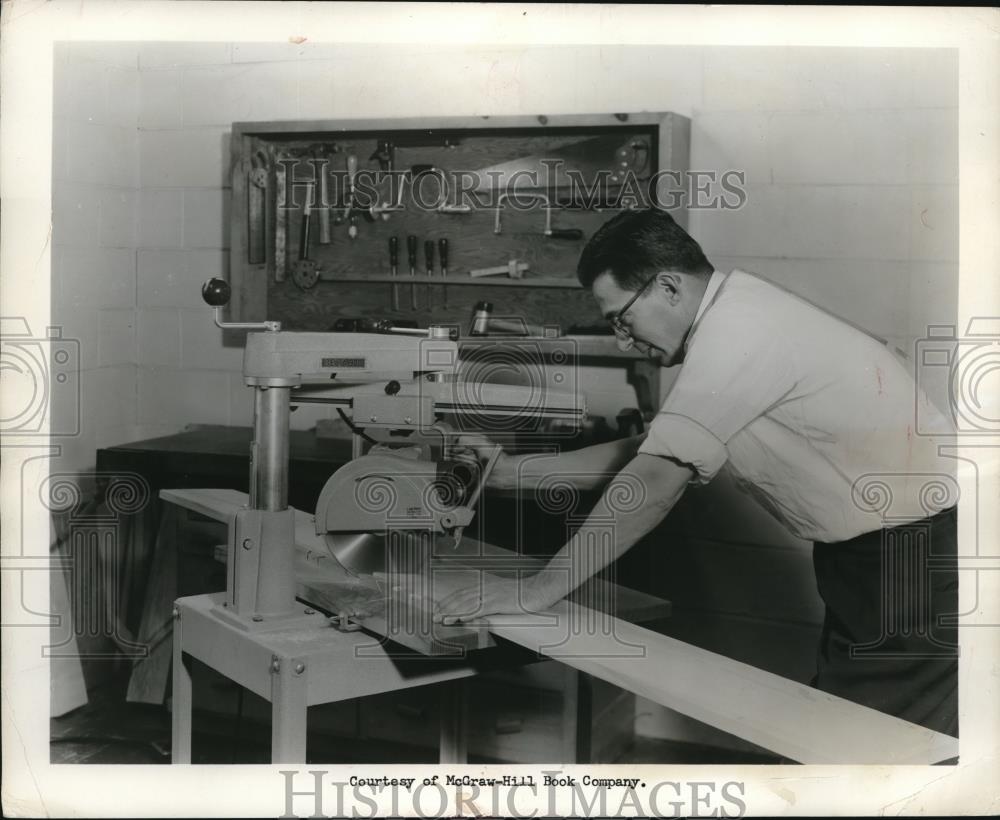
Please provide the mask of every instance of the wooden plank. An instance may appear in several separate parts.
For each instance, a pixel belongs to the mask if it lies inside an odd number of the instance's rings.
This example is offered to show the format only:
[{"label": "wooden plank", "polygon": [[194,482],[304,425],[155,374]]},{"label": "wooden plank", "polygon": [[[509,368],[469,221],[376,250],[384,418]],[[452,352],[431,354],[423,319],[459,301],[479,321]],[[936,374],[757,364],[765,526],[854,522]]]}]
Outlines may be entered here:
[{"label": "wooden plank", "polygon": [[[861,764],[931,764],[957,756],[958,740],[654,632],[613,617],[611,633],[581,631],[575,627],[592,619],[593,613],[571,602],[562,601],[547,614],[556,616],[550,625],[535,625],[518,616],[491,616],[484,620],[493,634],[623,688],[762,747],[804,763]],[[223,521],[244,494],[227,491],[162,491],[163,499],[196,504],[201,511],[214,509]],[[297,521],[296,541],[301,532]]]},{"label": "wooden plank", "polygon": [[[492,633],[638,694],[664,706],[799,762],[818,764],[933,764],[959,755],[957,739],[899,719],[620,620],[616,619],[614,637],[577,633],[568,641],[562,641],[562,635],[572,634],[571,621],[587,617],[576,605],[563,601],[550,611],[559,618],[551,628],[526,625],[511,616],[492,616],[488,619]],[[641,657],[620,657],[621,643],[643,647]]]},{"label": "wooden plank", "polygon": [[256,122],[248,121],[232,123],[233,134],[289,135],[319,132],[373,131],[430,130],[434,131],[541,127],[556,128],[564,127],[665,125],[669,127],[675,122],[690,122],[685,117],[669,112],[639,112],[626,114],[563,114],[540,116],[521,115],[505,116],[471,116],[339,119],[329,120],[266,121]]}]

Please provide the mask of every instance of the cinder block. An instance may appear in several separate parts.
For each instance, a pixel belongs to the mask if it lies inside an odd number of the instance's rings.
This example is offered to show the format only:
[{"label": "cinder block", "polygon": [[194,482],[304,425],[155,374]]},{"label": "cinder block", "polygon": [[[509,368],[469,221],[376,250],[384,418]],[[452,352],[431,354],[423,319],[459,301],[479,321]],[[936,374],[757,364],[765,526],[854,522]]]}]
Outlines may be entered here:
[{"label": "cinder block", "polygon": [[138,304],[143,307],[203,307],[208,312],[208,308],[201,299],[201,287],[207,279],[214,277],[226,278],[228,255],[220,251],[198,250],[140,250],[138,254]]},{"label": "cinder block", "polygon": [[769,136],[768,113],[752,112],[736,112],[700,113],[695,116],[692,123],[690,169],[700,171],[723,173],[731,170],[742,172],[747,184],[769,184],[772,180],[772,146]]},{"label": "cinder block", "polygon": [[79,435],[63,437],[59,439],[59,452],[51,460],[51,472],[76,474],[83,473],[92,473],[96,468],[96,433],[91,430],[81,430]]},{"label": "cinder block", "polygon": [[104,64],[74,57],[68,53],[62,60],[57,60],[54,66],[53,89],[53,115],[73,121],[96,123],[106,123],[108,111],[108,67]]},{"label": "cinder block", "polygon": [[143,366],[180,367],[180,310],[170,308],[162,309],[147,309],[141,308],[137,311],[138,339],[138,363]]},{"label": "cinder block", "polygon": [[911,66],[907,76],[909,81],[909,94],[906,100],[906,105],[916,108],[957,108],[959,96],[959,50],[955,48],[929,48],[911,50]]},{"label": "cinder block", "polygon": [[140,193],[139,222],[139,243],[142,248],[149,249],[181,248],[183,241],[183,189],[143,189]]},{"label": "cinder block", "polygon": [[72,180],[103,185],[131,188],[138,187],[138,140],[135,128],[124,128],[116,126],[81,123],[67,123],[67,177]]},{"label": "cinder block", "polygon": [[903,184],[907,179],[907,155],[910,130],[901,126],[899,111],[873,110],[858,111],[827,110],[801,113],[773,113],[768,120],[768,138],[774,183],[805,184]]},{"label": "cinder block", "polygon": [[742,209],[734,211],[697,210],[691,213],[693,234],[709,255],[816,259],[906,260],[909,256],[908,189],[900,186],[834,186],[800,185],[796,186],[747,186],[748,200]]},{"label": "cinder block", "polygon": [[906,135],[907,182],[920,185],[934,184],[957,185],[959,180],[958,122],[959,112],[957,108],[945,109],[928,109],[924,108],[901,112],[896,126]]},{"label": "cinder block", "polygon": [[100,218],[100,243],[106,247],[134,248],[136,244],[137,228],[137,212],[136,203],[139,195],[136,190],[117,188],[104,188],[99,190]]},{"label": "cinder block", "polygon": [[128,69],[111,67],[105,69],[107,96],[107,108],[106,121],[110,124],[133,128],[137,128],[139,111],[139,78],[138,71],[132,67]]},{"label": "cinder block", "polygon": [[204,128],[189,130],[139,131],[139,141],[141,187],[205,187],[212,188],[229,185],[229,145],[231,134],[228,128]]},{"label": "cinder block", "polygon": [[707,47],[704,56],[704,107],[706,111],[730,110],[790,111],[824,109],[897,108],[910,105],[911,71],[911,56],[906,49],[871,48],[755,47]]},{"label": "cinder block", "polygon": [[[579,56],[573,68],[572,82],[577,91],[577,97],[589,113],[595,110],[636,111],[671,111],[687,116],[702,107],[703,48],[698,46],[655,45],[589,45],[571,47]],[[565,50],[541,47],[528,50],[527,54],[540,53],[559,63]],[[549,84],[532,82],[533,73],[521,75],[528,87]],[[594,105],[595,96],[601,101],[600,105]],[[650,83],[651,73],[658,79]]]},{"label": "cinder block", "polygon": [[242,338],[226,338],[224,331],[217,327],[213,321],[211,309],[204,305],[201,309],[185,309],[180,311],[181,319],[181,368],[237,371],[241,371],[243,358]]},{"label": "cinder block", "polygon": [[97,247],[100,237],[100,206],[98,200],[99,189],[92,185],[56,179],[53,186],[52,203],[53,212],[52,219],[52,239],[54,244],[69,246],[80,246]]},{"label": "cinder block", "polygon": [[161,368],[139,367],[139,424],[157,424],[184,425],[194,423],[228,424],[228,374],[203,370],[192,371]]},{"label": "cinder block", "polygon": [[139,44],[138,57],[140,70],[159,69],[168,69],[181,67],[225,64],[231,62],[231,43],[185,42],[147,42]]},{"label": "cinder block", "polygon": [[136,339],[136,312],[132,309],[102,309],[99,314],[98,338],[99,342],[99,363],[102,368],[125,364],[134,364],[137,358]]},{"label": "cinder block", "polygon": [[[79,356],[78,365],[81,370],[93,369],[99,366],[99,343],[98,324],[99,309],[93,306],[79,307],[68,305],[60,299],[53,298],[50,319],[51,325],[61,329],[63,339],[77,342],[79,346]],[[58,293],[55,288],[52,293]]]},{"label": "cinder block", "polygon": [[140,101],[138,115],[138,128],[143,129],[180,129],[183,124],[183,110],[181,90],[181,71],[144,71],[139,74]]},{"label": "cinder block", "polygon": [[53,304],[59,304],[63,310],[74,310],[89,306],[94,307],[134,307],[136,296],[136,276],[135,251],[131,249],[105,248],[72,248],[57,246],[53,248],[51,282]]},{"label": "cinder block", "polygon": [[827,311],[883,338],[904,333],[908,323],[910,264],[904,261],[793,259],[757,259],[715,257],[711,260],[718,270],[728,271],[735,267],[755,273],[812,302]]},{"label": "cinder block", "polygon": [[184,127],[194,127],[230,124],[235,121],[250,121],[296,118],[298,109],[298,81],[300,69],[296,62],[247,64],[203,68],[192,68],[184,71],[181,78],[181,89]]},{"label": "cinder block", "polygon": [[957,184],[936,186],[921,186],[911,189],[911,226],[912,234],[910,258],[916,261],[957,261],[959,245],[959,193]]},{"label": "cinder block", "polygon": [[186,248],[213,248],[220,249],[228,247],[229,223],[229,212],[231,196],[231,189],[189,189],[184,191],[183,200],[184,228],[183,243]]},{"label": "cinder block", "polygon": [[84,60],[92,61],[122,68],[138,69],[138,63],[139,43],[116,41],[95,41],[91,42],[77,41],[71,41],[58,44],[64,50],[66,54],[79,61]]},{"label": "cinder block", "polygon": [[[914,339],[926,338],[930,326],[953,325],[958,326],[958,289],[959,277],[958,264],[954,262],[947,263],[921,262],[912,261],[908,264],[909,284],[909,303],[907,335]],[[912,359],[914,352],[911,348],[909,352]],[[959,327],[959,333],[964,332],[964,328]]]},{"label": "cinder block", "polygon": [[253,426],[253,390],[243,382],[242,374],[231,373],[229,377],[229,424],[235,426]]},{"label": "cinder block", "polygon": [[83,397],[81,423],[84,429],[95,431],[135,426],[137,417],[137,367],[133,364],[108,367],[101,367],[83,374]]}]

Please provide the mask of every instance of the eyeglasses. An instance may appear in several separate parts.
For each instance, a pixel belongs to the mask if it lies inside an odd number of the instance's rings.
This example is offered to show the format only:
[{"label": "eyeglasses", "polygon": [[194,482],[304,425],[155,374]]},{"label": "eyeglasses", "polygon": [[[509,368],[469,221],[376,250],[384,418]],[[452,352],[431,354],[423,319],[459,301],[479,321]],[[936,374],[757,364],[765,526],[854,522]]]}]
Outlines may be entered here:
[{"label": "eyeglasses", "polygon": [[626,303],[609,321],[614,332],[617,336],[631,338],[631,332],[625,324],[623,320],[625,315],[631,307],[657,277],[658,272],[648,279],[642,286]]}]

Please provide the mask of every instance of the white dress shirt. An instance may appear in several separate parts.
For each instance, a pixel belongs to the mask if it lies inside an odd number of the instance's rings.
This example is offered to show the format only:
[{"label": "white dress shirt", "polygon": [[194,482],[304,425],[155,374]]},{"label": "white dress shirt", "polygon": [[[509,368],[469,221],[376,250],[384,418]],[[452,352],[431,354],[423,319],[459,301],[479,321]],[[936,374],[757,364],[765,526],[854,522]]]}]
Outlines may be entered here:
[{"label": "white dress shirt", "polygon": [[[638,452],[673,458],[690,466],[696,473],[693,483],[707,483],[725,464],[741,488],[750,493],[795,535],[802,538],[827,542],[843,541],[878,528],[918,520],[955,504],[954,460],[938,456],[938,445],[947,443],[952,426],[917,387],[908,369],[884,344],[798,297],[751,274],[736,269],[728,275],[713,273],[687,339],[684,364]],[[931,421],[937,437],[917,434],[917,414]]]}]

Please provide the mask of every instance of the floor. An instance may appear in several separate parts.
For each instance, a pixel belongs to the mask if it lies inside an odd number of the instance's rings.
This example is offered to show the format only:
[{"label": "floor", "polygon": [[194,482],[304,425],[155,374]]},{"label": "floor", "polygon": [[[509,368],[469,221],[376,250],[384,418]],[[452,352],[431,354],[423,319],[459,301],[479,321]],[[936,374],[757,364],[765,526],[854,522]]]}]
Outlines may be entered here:
[{"label": "floor", "polygon": [[[168,764],[170,760],[170,715],[167,707],[125,702],[127,677],[122,676],[106,683],[90,693],[90,702],[68,714],[51,720],[51,763],[134,764]],[[268,763],[270,739],[268,727],[203,712],[196,716],[191,759],[195,763]],[[307,763],[437,763],[437,750],[374,741],[346,744],[332,737],[310,734]],[[761,754],[737,753],[712,747],[642,738],[638,738],[617,763],[764,764],[781,762],[779,758]]]}]

